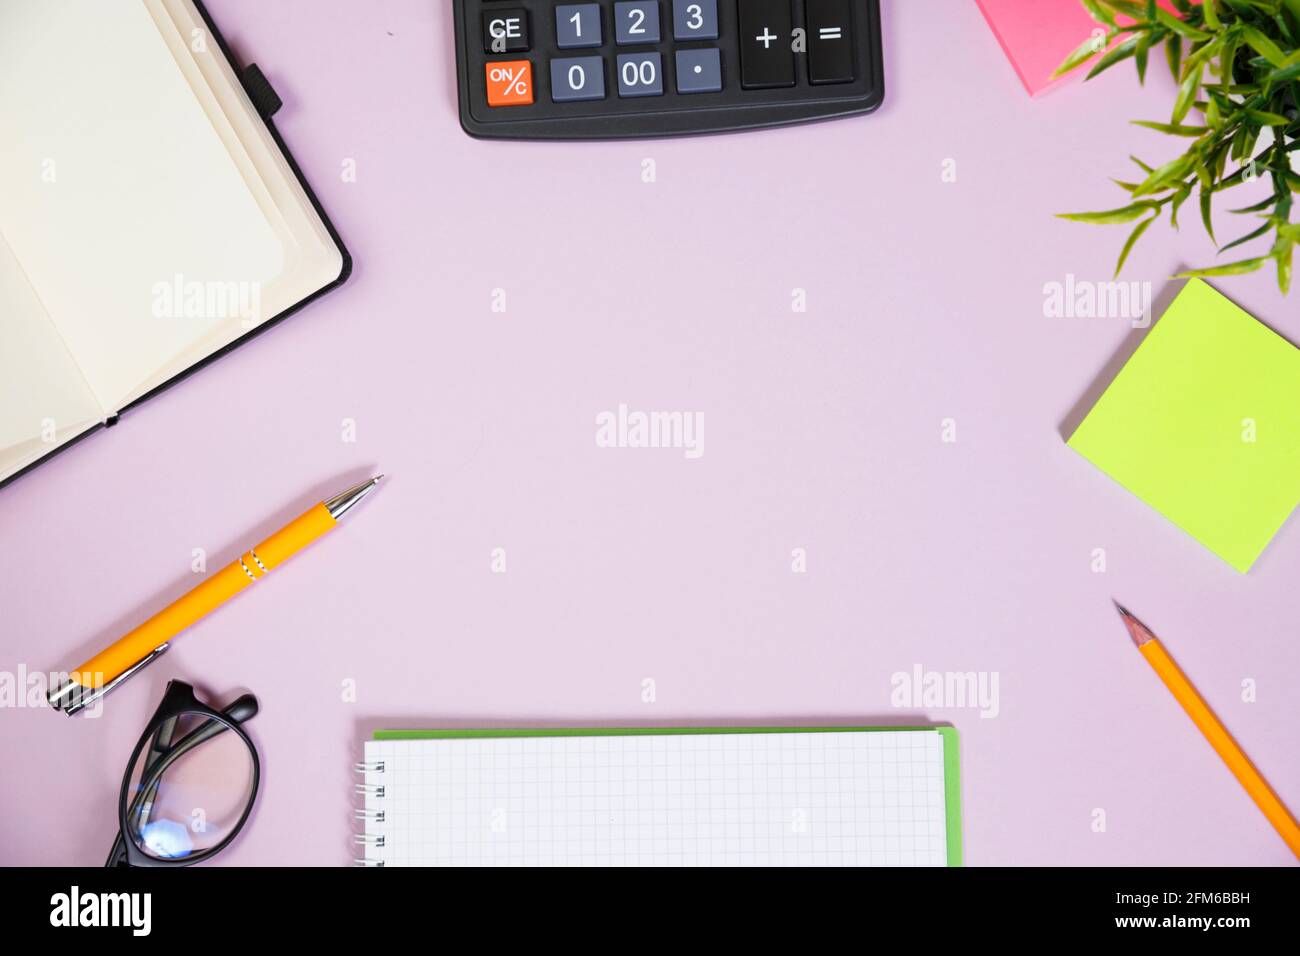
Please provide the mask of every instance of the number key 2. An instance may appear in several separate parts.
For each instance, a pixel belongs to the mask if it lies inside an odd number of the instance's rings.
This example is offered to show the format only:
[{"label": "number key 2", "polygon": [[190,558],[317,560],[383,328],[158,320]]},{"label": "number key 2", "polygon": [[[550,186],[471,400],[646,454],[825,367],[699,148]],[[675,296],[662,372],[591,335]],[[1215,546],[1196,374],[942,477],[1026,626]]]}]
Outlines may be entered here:
[{"label": "number key 2", "polygon": [[879,0],[594,0],[566,3],[549,0],[453,0],[461,124],[471,135],[488,138],[543,139],[635,138],[751,129],[868,113],[884,99]]}]

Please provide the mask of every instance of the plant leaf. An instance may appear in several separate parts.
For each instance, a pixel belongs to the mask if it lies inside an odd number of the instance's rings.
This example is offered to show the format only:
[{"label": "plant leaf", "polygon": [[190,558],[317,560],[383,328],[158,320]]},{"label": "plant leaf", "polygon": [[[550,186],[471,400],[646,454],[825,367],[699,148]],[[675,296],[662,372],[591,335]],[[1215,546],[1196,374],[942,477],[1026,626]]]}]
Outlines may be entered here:
[{"label": "plant leaf", "polygon": [[1140,217],[1150,210],[1159,210],[1159,204],[1149,201],[1145,201],[1106,211],[1058,214],[1057,218],[1078,222],[1096,224],[1116,224],[1130,222]]},{"label": "plant leaf", "polygon": [[1188,74],[1179,87],[1179,91],[1175,100],[1171,122],[1175,124],[1181,124],[1194,102],[1201,83],[1203,72],[1203,65],[1198,64]]},{"label": "plant leaf", "polygon": [[1202,188],[1200,192],[1200,207],[1202,222],[1211,240],[1217,243],[1214,233],[1212,219],[1212,191]]},{"label": "plant leaf", "polygon": [[1210,94],[1205,112],[1206,121],[1209,126],[1216,130],[1220,129],[1223,124],[1223,116],[1217,96]]},{"label": "plant leaf", "polygon": [[1251,26],[1247,26],[1242,29],[1242,36],[1251,47],[1275,67],[1284,68],[1287,64],[1287,57],[1272,39],[1256,28]]},{"label": "plant leaf", "polygon": [[1286,117],[1272,112],[1251,109],[1247,109],[1242,112],[1247,118],[1256,123],[1263,126],[1287,126],[1291,125],[1292,121]]},{"label": "plant leaf", "polygon": [[1270,97],[1275,89],[1279,86],[1292,81],[1300,76],[1300,62],[1296,62],[1286,67],[1275,70],[1265,78],[1263,93],[1266,97]]},{"label": "plant leaf", "polygon": [[1265,209],[1271,208],[1277,201],[1277,196],[1271,195],[1258,203],[1245,208],[1230,210],[1233,214],[1247,214],[1259,212]]},{"label": "plant leaf", "polygon": [[1204,190],[1213,190],[1214,180],[1209,169],[1203,161],[1196,163],[1195,171],[1197,178]]},{"label": "plant leaf", "polygon": [[1175,278],[1218,277],[1239,275],[1258,271],[1272,256],[1265,256],[1207,268],[1189,270],[1176,275]]},{"label": "plant leaf", "polygon": [[1090,15],[1098,22],[1111,27],[1117,27],[1114,14],[1108,10],[1104,8],[1094,0],[1082,0],[1083,5]]},{"label": "plant leaf", "polygon": [[1138,37],[1131,37],[1122,43],[1116,46],[1104,55],[1087,75],[1087,79],[1090,80],[1117,63],[1135,55],[1138,41]]},{"label": "plant leaf", "polygon": [[1172,75],[1176,83],[1180,78],[1182,54],[1182,38],[1172,32],[1166,42],[1166,58]]},{"label": "plant leaf", "polygon": [[1277,268],[1277,276],[1279,288],[1283,295],[1289,294],[1292,275],[1292,264],[1294,245],[1288,245],[1285,250],[1280,250],[1274,254]]},{"label": "plant leaf", "polygon": [[1178,221],[1178,214],[1181,207],[1186,200],[1190,195],[1193,187],[1189,184],[1185,184],[1175,195],[1171,203],[1171,226],[1176,232],[1179,228]]},{"label": "plant leaf", "polygon": [[1162,9],[1157,9],[1156,18],[1160,24],[1196,42],[1204,42],[1212,39],[1212,34],[1200,30],[1192,26],[1182,19]]},{"label": "plant leaf", "polygon": [[1147,195],[1159,192],[1167,188],[1174,188],[1169,184],[1171,180],[1181,180],[1190,170],[1196,158],[1195,153],[1189,153],[1162,166],[1151,172],[1135,193],[1136,196]]},{"label": "plant leaf", "polygon": [[1143,6],[1133,0],[1098,0],[1101,4],[1118,14],[1130,17],[1135,20],[1141,21],[1145,13]]},{"label": "plant leaf", "polygon": [[1266,222],[1260,228],[1225,245],[1219,251],[1220,254],[1249,242],[1269,232],[1272,228],[1272,223]]},{"label": "plant leaf", "polygon": [[1105,49],[1113,35],[1109,33],[1105,40],[1100,42],[1098,37],[1090,36],[1057,67],[1051,78],[1055,79],[1065,75],[1077,68]]},{"label": "plant leaf", "polygon": [[1221,29],[1221,23],[1218,17],[1216,0],[1203,0],[1202,8],[1203,18],[1206,27],[1214,31]]},{"label": "plant leaf", "polygon": [[1196,138],[1211,130],[1208,126],[1181,125],[1139,120],[1133,120],[1131,124],[1165,133],[1169,135]]},{"label": "plant leaf", "polygon": [[1118,278],[1133,247],[1146,230],[1158,217],[1158,211],[1157,214],[1143,220],[1133,229],[1123,247],[1116,266],[1114,277]]}]

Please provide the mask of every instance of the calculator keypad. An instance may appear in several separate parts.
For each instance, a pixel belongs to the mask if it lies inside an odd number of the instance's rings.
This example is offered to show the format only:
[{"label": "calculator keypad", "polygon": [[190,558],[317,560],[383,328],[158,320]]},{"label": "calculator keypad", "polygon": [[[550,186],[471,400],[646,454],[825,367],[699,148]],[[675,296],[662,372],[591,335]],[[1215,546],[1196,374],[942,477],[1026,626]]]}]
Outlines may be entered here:
[{"label": "calculator keypad", "polygon": [[878,0],[592,0],[567,4],[551,0],[454,0],[462,126],[480,137],[569,139],[642,137],[765,127],[872,111],[884,97]]}]

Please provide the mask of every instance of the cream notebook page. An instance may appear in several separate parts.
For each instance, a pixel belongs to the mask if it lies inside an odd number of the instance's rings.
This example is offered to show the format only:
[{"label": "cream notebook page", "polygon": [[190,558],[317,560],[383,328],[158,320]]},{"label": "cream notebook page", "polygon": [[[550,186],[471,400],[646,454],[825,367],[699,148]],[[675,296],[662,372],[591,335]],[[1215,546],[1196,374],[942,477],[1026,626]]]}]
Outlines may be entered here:
[{"label": "cream notebook page", "polygon": [[853,731],[424,739],[370,741],[365,744],[365,773],[366,859],[387,865],[947,865],[944,763],[941,734],[921,731]]},{"label": "cream notebook page", "polygon": [[220,324],[218,319],[155,316],[154,287],[179,275],[198,282],[266,282],[282,269],[284,250],[187,83],[143,3],[90,0],[5,0],[0,11],[0,179],[18,187],[5,192],[0,228],[103,408],[116,409],[153,373]]},{"label": "cream notebook page", "polygon": [[4,238],[0,234],[0,475],[5,461],[26,461],[48,451],[49,444],[57,444],[76,436],[100,420],[100,405]]},{"label": "cream notebook page", "polygon": [[[0,327],[0,478],[10,474],[335,280],[342,271],[342,255],[189,0],[3,0],[0,4],[0,182]],[[238,290],[215,310],[187,310],[183,296],[160,300],[160,288]]]}]

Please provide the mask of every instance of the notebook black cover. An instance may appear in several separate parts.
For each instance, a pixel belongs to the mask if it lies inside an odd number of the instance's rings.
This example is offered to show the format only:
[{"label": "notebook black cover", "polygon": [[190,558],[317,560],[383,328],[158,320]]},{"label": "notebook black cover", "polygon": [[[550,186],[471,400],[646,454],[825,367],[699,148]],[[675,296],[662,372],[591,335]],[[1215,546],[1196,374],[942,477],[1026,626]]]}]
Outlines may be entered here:
[{"label": "notebook black cover", "polygon": [[316,292],[280,313],[270,318],[222,348],[212,353],[121,409],[104,422],[98,424],[0,481],[0,490],[88,437],[117,424],[121,415],[147,401],[276,325],[305,306],[345,283],[351,274],[354,261],[274,124],[272,117],[282,103],[256,64],[240,68],[224,38],[201,0],[191,0],[220,52],[239,79],[281,154],[304,191],[312,207],[320,218],[342,258],[343,266],[338,277]]}]

